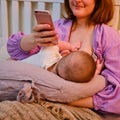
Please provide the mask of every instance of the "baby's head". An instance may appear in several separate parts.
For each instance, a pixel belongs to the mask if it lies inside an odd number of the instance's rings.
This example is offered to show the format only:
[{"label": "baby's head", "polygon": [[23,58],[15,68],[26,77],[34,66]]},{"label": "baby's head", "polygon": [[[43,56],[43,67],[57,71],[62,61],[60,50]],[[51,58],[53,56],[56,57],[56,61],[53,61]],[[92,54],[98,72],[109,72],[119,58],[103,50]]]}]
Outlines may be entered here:
[{"label": "baby's head", "polygon": [[91,80],[95,73],[96,68],[96,64],[94,60],[91,55],[83,51],[74,51],[76,52],[72,52],[61,59],[58,63],[56,70],[58,75],[63,78],[69,81],[78,82],[87,82]]}]

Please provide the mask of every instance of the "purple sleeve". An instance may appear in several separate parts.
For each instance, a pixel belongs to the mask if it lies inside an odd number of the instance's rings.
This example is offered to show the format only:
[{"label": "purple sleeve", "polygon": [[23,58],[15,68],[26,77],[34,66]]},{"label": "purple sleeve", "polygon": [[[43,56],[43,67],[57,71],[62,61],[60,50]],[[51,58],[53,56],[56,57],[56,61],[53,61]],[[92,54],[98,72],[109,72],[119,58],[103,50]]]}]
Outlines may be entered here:
[{"label": "purple sleeve", "polygon": [[[105,25],[102,25],[97,27],[95,33],[96,31],[95,37],[96,35],[94,42],[94,47],[96,55],[101,59],[103,58],[105,62],[104,61],[105,67],[101,74],[104,76],[107,81],[107,85],[106,85],[105,89],[104,89],[96,94],[93,98],[94,98],[94,106],[96,110],[100,110],[108,112],[117,113],[119,113],[120,115],[120,104],[118,104],[120,101],[120,35],[112,28]],[[98,83],[99,85],[99,81],[98,79]]]},{"label": "purple sleeve", "polygon": [[20,46],[20,42],[22,37],[26,35],[25,34],[21,32],[17,32],[19,33],[12,34],[9,38],[7,44],[7,50],[12,59],[19,60],[25,59],[26,58],[32,55],[33,54],[37,53],[38,52],[40,48],[37,47],[30,51],[26,51],[22,50]]}]

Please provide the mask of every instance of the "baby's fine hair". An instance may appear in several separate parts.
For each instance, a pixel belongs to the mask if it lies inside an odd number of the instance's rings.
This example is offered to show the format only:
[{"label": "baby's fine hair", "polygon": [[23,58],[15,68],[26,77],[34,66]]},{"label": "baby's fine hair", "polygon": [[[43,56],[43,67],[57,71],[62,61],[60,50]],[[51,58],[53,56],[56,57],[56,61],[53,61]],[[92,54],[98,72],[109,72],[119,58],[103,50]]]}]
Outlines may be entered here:
[{"label": "baby's fine hair", "polygon": [[[96,64],[95,61],[92,56],[88,53],[84,51],[74,51],[76,52],[72,52],[61,59],[58,64],[57,68],[57,72],[59,76],[69,81],[78,82],[87,82],[91,80],[95,73],[96,68]],[[63,75],[65,76],[62,76]]]}]

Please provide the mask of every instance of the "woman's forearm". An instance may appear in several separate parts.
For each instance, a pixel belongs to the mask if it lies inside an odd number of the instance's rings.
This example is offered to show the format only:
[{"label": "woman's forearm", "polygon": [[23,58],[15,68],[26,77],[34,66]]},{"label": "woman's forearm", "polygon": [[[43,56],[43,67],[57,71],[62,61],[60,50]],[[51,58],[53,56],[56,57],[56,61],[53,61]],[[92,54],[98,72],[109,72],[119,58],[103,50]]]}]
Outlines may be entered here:
[{"label": "woman's forearm", "polygon": [[92,98],[92,96],[103,89],[104,89],[105,85],[106,85],[106,81],[104,77],[100,75],[96,75],[89,83],[84,84],[84,88],[85,86],[86,88],[87,89],[82,92],[84,93],[86,97],[82,98],[81,98],[78,100],[73,101],[67,104],[69,105],[81,107],[94,108],[93,96]]},{"label": "woman's forearm", "polygon": [[104,77],[105,76],[99,75],[98,75],[94,76],[94,77],[91,81],[87,83],[83,83],[85,88],[85,90],[83,91],[85,95],[85,97],[92,96],[96,94],[98,92],[104,89],[106,85],[106,81]]},{"label": "woman's forearm", "polygon": [[70,103],[68,103],[68,105],[80,107],[83,107],[92,108],[90,109],[94,108],[93,102],[93,98],[91,97],[86,97],[88,98],[83,98],[76,101],[74,101]]},{"label": "woman's forearm", "polygon": [[104,76],[100,75],[98,75],[94,76],[94,78],[90,81],[89,85],[90,89],[93,88],[94,90],[95,92],[96,90],[96,93],[104,89],[106,85],[106,80]]},{"label": "woman's forearm", "polygon": [[[11,58],[17,60],[21,60],[26,58],[30,56],[30,52],[25,49],[24,51],[24,47],[21,46],[21,41],[24,37],[25,36],[26,36],[24,33],[20,32],[13,34],[8,38],[7,45],[7,50]],[[26,45],[27,47],[27,44],[23,44]],[[27,43],[27,40],[26,41]]]},{"label": "woman's forearm", "polygon": [[25,51],[29,51],[37,46],[38,45],[34,42],[34,38],[32,34],[28,34],[30,35],[26,35],[22,38],[20,43],[21,49]]}]

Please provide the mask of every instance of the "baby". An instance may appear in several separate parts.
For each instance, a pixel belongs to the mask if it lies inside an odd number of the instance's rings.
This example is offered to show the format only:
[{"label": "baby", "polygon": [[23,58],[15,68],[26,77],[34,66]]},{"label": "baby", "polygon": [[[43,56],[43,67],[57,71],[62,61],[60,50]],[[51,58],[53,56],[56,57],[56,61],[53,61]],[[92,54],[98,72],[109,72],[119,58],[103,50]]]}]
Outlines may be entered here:
[{"label": "baby", "polygon": [[[56,74],[61,77],[67,80],[75,82],[86,82],[90,81],[93,76],[94,76],[96,68],[96,64],[92,56],[89,54],[83,51],[77,51],[79,50],[70,53],[63,57],[61,55],[59,52],[61,50],[69,50],[73,49],[73,47],[71,48],[70,44],[67,42],[63,42],[62,40],[62,44],[60,41],[59,45],[52,46],[41,48],[40,52],[39,53],[32,56],[28,58],[23,60],[25,62],[33,64],[41,67]],[[75,48],[74,46],[74,49],[77,49],[77,47]]]},{"label": "baby", "polygon": [[91,80],[95,73],[96,69],[96,64],[92,56],[86,52],[84,51],[74,51],[76,52],[72,52],[60,59],[58,62],[48,69],[50,71],[65,79],[66,80],[72,81],[75,82],[87,82]]}]

